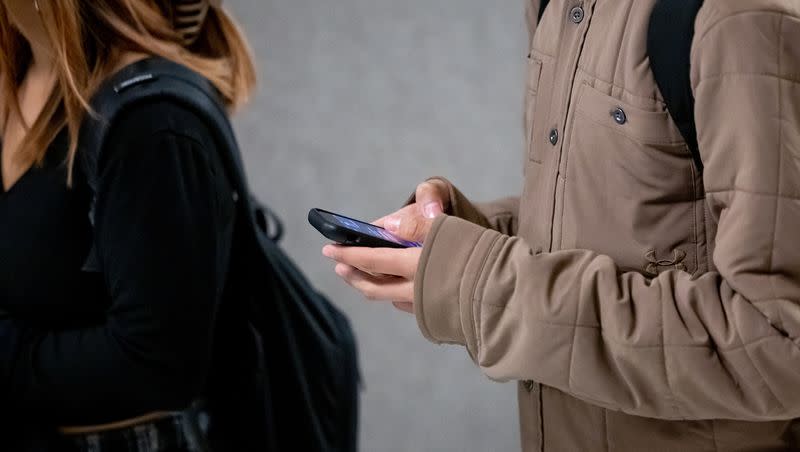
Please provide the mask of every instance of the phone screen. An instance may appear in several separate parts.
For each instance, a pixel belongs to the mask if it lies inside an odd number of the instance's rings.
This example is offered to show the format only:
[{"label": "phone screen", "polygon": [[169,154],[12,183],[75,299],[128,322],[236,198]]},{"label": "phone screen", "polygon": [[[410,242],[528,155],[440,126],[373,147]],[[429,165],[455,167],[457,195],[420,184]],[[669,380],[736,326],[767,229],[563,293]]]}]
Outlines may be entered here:
[{"label": "phone screen", "polygon": [[408,241],[399,238],[384,229],[377,226],[328,212],[320,211],[319,213],[325,217],[329,221],[333,222],[351,230],[357,231],[363,234],[395,243],[408,248],[417,247],[422,247],[420,243]]}]

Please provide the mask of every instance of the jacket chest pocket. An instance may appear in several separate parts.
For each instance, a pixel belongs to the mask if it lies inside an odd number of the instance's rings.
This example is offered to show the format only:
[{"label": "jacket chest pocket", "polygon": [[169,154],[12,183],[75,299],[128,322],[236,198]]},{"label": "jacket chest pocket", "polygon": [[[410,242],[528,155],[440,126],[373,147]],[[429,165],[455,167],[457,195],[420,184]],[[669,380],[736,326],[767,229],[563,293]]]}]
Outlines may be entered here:
[{"label": "jacket chest pocket", "polygon": [[528,58],[528,68],[524,112],[524,127],[527,153],[530,159],[541,163],[541,158],[537,156],[534,148],[538,147],[534,143],[533,137],[534,133],[533,126],[535,116],[542,70],[542,60],[531,54]]},{"label": "jacket chest pocket", "polygon": [[698,176],[694,172],[692,158],[678,130],[667,113],[654,100],[648,108],[643,108],[644,100],[638,100],[636,105],[621,100],[586,83],[581,86],[577,99],[568,150],[562,237],[562,247],[591,249],[611,256],[624,271],[637,271],[653,277],[662,271],[671,269],[695,271],[697,232],[695,205]]}]

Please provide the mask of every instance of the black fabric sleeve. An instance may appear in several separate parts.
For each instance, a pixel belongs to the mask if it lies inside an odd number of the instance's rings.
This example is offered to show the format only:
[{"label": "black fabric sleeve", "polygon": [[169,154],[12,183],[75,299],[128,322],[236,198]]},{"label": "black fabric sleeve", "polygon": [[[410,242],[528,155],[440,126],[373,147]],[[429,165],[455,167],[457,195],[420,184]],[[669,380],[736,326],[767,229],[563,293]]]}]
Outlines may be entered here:
[{"label": "black fabric sleeve", "polygon": [[138,109],[119,122],[111,136],[97,192],[95,242],[110,302],[104,321],[94,327],[64,331],[35,331],[12,319],[0,326],[5,353],[0,349],[0,363],[8,378],[9,400],[63,425],[109,422],[154,411],[185,408],[202,390],[209,367],[214,315],[222,295],[231,247],[234,207],[211,134],[197,116],[176,106],[155,104]]}]

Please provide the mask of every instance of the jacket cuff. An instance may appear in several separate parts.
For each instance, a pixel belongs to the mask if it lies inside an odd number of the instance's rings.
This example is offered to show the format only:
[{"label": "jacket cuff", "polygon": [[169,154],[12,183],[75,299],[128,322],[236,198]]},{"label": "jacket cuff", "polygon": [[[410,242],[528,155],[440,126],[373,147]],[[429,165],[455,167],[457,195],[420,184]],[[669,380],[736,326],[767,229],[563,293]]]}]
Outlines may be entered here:
[{"label": "jacket cuff", "polygon": [[479,307],[475,295],[477,284],[491,251],[502,234],[455,217],[441,215],[434,223],[425,243],[415,279],[415,313],[419,327],[425,337],[432,342],[466,345],[473,359],[477,356],[478,341]]}]

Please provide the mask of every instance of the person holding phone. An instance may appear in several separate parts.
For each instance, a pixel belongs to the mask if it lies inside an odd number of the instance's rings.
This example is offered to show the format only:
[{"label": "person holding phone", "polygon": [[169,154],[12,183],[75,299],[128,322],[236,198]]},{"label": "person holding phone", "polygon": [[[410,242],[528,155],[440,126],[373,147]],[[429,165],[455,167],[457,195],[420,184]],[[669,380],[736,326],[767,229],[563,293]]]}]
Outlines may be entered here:
[{"label": "person holding phone", "polygon": [[2,451],[206,451],[202,399],[210,370],[215,314],[222,298],[232,246],[234,204],[211,128],[196,113],[169,99],[144,102],[126,110],[111,126],[98,165],[100,180],[93,193],[79,163],[83,156],[78,134],[94,91],[121,69],[152,57],[165,58],[188,67],[213,82],[230,109],[245,102],[254,84],[255,74],[247,45],[231,17],[216,1],[128,0],[0,0],[0,132],[2,151],[0,202],[0,376]]},{"label": "person holding phone", "polygon": [[338,262],[335,272],[371,299],[390,301],[403,310],[414,313],[423,335],[434,343],[462,345],[485,374],[495,380],[517,382],[523,450],[528,451],[755,451],[800,449],[800,248],[797,244],[800,211],[800,3],[787,0],[706,0],[694,20],[690,59],[699,159],[695,162],[681,130],[667,112],[647,56],[648,24],[658,0],[551,0],[539,24],[540,1],[529,0],[528,22],[532,34],[526,95],[525,187],[522,196],[488,204],[474,204],[445,179],[435,178],[419,186],[413,203],[378,222],[404,239],[424,242],[424,248],[386,249],[326,246],[323,253]]}]

